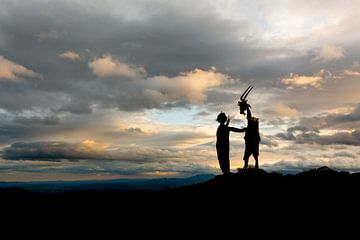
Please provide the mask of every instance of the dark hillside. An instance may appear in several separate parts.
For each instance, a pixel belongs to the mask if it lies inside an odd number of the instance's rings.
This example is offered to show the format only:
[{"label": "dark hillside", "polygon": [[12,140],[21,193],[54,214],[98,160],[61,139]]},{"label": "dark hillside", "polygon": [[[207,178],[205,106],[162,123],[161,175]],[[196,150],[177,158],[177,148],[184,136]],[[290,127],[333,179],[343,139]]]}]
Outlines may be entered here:
[{"label": "dark hillside", "polygon": [[[224,227],[254,230],[260,228],[269,231],[297,230],[306,231],[310,230],[355,231],[359,230],[360,198],[360,174],[356,173],[340,172],[324,167],[293,175],[284,175],[251,169],[246,172],[241,172],[225,176],[217,176],[205,182],[164,191],[129,191],[125,192],[113,190],[101,191],[94,190],[72,191],[57,193],[35,192],[17,188],[1,189],[0,196],[2,206],[6,206],[3,213],[10,215],[29,214],[60,216],[73,216],[82,219],[91,216],[100,216],[102,220],[110,215],[117,218],[117,222],[127,224],[131,223],[142,224],[163,224],[169,227],[184,226],[191,229],[199,224],[216,227]],[[158,220],[154,221],[154,215]]]}]

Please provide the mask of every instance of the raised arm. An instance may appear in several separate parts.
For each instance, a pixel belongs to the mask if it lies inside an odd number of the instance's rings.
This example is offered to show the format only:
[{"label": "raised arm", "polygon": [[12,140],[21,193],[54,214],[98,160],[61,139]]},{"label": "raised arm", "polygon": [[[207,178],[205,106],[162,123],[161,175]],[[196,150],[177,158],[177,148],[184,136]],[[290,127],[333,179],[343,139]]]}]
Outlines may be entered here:
[{"label": "raised arm", "polygon": [[251,109],[250,111],[251,106],[249,105],[248,104],[246,111],[247,109],[247,119],[251,119],[252,118]]},{"label": "raised arm", "polygon": [[236,132],[245,132],[246,130],[246,128],[240,128],[242,129],[233,127],[228,127],[229,131]]}]

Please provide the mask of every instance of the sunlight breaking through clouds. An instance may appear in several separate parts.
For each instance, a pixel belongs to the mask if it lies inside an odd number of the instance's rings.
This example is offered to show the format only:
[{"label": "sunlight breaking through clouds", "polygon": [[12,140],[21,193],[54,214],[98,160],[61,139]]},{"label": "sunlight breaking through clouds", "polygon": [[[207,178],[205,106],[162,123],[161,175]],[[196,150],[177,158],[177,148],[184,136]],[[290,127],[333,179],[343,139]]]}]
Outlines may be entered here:
[{"label": "sunlight breaking through clouds", "polygon": [[109,77],[113,76],[122,77],[137,78],[146,75],[146,72],[144,68],[140,67],[134,67],[130,66],[122,61],[117,59],[115,59],[110,55],[103,55],[102,57],[98,58],[96,58],[92,61],[88,63],[88,65],[91,70],[96,76],[104,78],[105,77]]},{"label": "sunlight breaking through clouds", "polygon": [[[260,147],[260,164],[270,170],[297,169],[325,164],[340,169],[360,169],[359,141],[360,65],[358,2],[354,0],[335,1],[331,0],[281,1],[244,0],[234,1],[161,1],[108,1],[88,0],[40,1],[0,0],[0,178],[23,179],[27,176],[31,179],[73,179],[100,178],[165,176],[217,172],[218,166],[215,149],[216,116],[221,110],[229,113],[232,119],[230,125],[237,127],[246,126],[246,119],[240,115],[237,103],[241,94],[247,86],[252,85],[254,89],[248,98],[255,116],[260,119],[260,131],[263,141]],[[230,152],[233,169],[242,165],[244,146],[243,134],[230,134]]]},{"label": "sunlight breaking through clouds", "polygon": [[31,70],[8,59],[3,56],[0,56],[0,81],[1,79],[12,80],[17,80],[25,77],[43,79],[42,75]]},{"label": "sunlight breaking through clouds", "polygon": [[300,74],[290,73],[288,77],[286,77],[281,80],[283,84],[287,86],[291,89],[297,87],[301,87],[305,88],[310,87],[320,88],[323,81],[324,81],[328,79],[332,79],[339,78],[335,76],[330,72],[323,69],[322,69],[317,73],[311,76],[299,75]]},{"label": "sunlight breaking through clouds", "polygon": [[77,53],[73,51],[67,50],[69,51],[66,51],[58,55],[61,58],[73,61],[76,61],[80,59],[80,55]]}]

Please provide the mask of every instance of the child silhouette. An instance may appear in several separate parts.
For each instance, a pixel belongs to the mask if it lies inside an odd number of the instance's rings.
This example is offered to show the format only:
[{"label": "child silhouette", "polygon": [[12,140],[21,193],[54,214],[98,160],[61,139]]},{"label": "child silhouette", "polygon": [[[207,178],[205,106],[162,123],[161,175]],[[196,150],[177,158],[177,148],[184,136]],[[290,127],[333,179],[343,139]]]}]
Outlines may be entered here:
[{"label": "child silhouette", "polygon": [[216,119],[220,124],[217,129],[217,133],[216,134],[217,138],[216,145],[218,160],[223,174],[228,174],[230,173],[229,146],[229,139],[230,131],[237,132],[245,132],[246,128],[239,129],[239,128],[232,127],[228,127],[230,120],[226,115],[225,113],[221,112],[222,113],[218,114],[217,119]]}]

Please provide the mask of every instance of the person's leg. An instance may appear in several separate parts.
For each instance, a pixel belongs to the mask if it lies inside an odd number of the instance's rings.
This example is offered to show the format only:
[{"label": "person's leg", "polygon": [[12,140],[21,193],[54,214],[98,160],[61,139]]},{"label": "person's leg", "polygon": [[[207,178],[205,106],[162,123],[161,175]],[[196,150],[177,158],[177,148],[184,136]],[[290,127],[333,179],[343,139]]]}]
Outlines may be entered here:
[{"label": "person's leg", "polygon": [[243,158],[244,164],[243,168],[245,171],[248,167],[248,163],[250,155],[246,150]]},{"label": "person's leg", "polygon": [[255,163],[255,169],[259,169],[258,158],[258,156],[256,155],[254,155]]},{"label": "person's leg", "polygon": [[244,159],[244,164],[243,168],[245,171],[248,167],[248,159]]},{"label": "person's leg", "polygon": [[229,151],[229,145],[224,153],[224,164],[225,174],[231,173],[230,172],[230,166]]},{"label": "person's leg", "polygon": [[221,146],[223,147],[217,147],[217,152],[219,164],[223,174],[225,174],[229,173],[230,169],[229,164],[229,153],[226,146]]},{"label": "person's leg", "polygon": [[243,159],[244,161],[244,165],[243,169],[247,169],[248,167],[248,162],[250,157],[252,153],[251,154],[251,149],[249,145],[247,143],[245,146],[245,150]]},{"label": "person's leg", "polygon": [[255,169],[259,169],[258,157],[259,155],[259,143],[257,143],[256,145],[255,143],[253,154],[255,161]]},{"label": "person's leg", "polygon": [[217,155],[220,168],[222,172],[223,174],[225,170],[224,166],[223,162],[224,164],[224,159],[223,152],[221,147],[217,145],[216,147],[217,149]]},{"label": "person's leg", "polygon": [[230,169],[229,160],[226,161],[225,160],[223,166],[224,164],[224,168],[223,173],[225,174],[229,174],[230,173]]},{"label": "person's leg", "polygon": [[219,161],[220,168],[223,174],[224,174],[225,170],[224,164],[223,163],[223,159],[218,158],[220,159],[218,159]]}]

